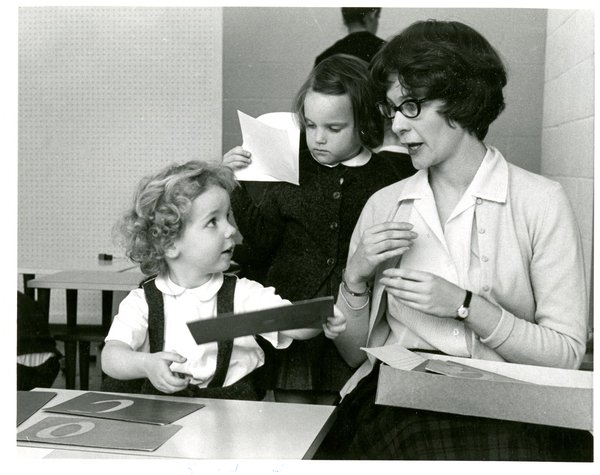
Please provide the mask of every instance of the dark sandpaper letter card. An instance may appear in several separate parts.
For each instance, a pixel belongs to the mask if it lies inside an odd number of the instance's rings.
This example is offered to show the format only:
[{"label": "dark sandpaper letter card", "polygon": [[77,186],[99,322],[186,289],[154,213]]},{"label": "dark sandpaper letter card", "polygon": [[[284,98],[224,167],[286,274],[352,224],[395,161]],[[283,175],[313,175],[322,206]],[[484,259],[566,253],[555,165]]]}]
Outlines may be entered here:
[{"label": "dark sandpaper letter card", "polygon": [[204,404],[168,401],[160,399],[150,399],[119,394],[88,392],[57,405],[43,409],[43,411],[91,417],[160,425],[169,424],[193,412],[202,408]]},{"label": "dark sandpaper letter card", "polygon": [[296,302],[292,305],[234,315],[223,315],[213,319],[196,321],[188,323],[188,327],[197,344],[201,344],[216,341],[230,340],[237,337],[279,331],[304,328],[321,328],[329,316],[333,315],[333,297],[329,296]]},{"label": "dark sandpaper letter card", "polygon": [[53,416],[45,418],[34,425],[18,433],[17,441],[99,448],[153,451],[162,445],[182,428],[178,425],[169,425],[161,426],[92,418],[74,417],[60,417]]},{"label": "dark sandpaper letter card", "polygon": [[48,402],[56,396],[56,392],[40,391],[17,391],[17,427],[34,414]]}]

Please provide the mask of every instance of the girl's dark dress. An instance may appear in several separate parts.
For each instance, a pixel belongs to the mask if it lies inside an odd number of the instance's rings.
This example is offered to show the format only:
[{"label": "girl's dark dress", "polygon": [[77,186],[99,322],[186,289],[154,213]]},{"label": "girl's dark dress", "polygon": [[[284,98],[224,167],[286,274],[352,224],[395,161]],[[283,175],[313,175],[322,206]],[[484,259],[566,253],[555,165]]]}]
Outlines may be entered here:
[{"label": "girl's dark dress", "polygon": [[[266,274],[261,278],[260,273],[252,272],[251,277],[266,285],[275,287],[278,294],[287,299],[295,301],[324,296],[336,296],[348,255],[350,237],[364,204],[373,193],[414,173],[409,156],[393,159],[373,154],[368,163],[358,167],[349,167],[342,164],[332,167],[322,165],[312,158],[307,149],[300,152],[300,186],[284,183],[269,183],[265,185],[260,197],[256,202],[252,200],[244,184],[233,192],[231,201],[236,223],[245,241],[235,249],[234,260],[246,269],[266,268]],[[332,342],[321,334],[310,340],[294,341],[288,349],[268,352],[266,360],[267,388],[297,390],[339,391],[353,372],[343,360]]]}]

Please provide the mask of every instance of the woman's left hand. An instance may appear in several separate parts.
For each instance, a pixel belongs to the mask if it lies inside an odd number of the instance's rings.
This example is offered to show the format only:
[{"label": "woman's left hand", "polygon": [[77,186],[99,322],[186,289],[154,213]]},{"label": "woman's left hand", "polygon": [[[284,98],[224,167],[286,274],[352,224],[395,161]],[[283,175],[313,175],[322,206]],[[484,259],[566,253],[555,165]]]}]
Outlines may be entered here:
[{"label": "woman's left hand", "polygon": [[457,309],[463,304],[465,296],[465,290],[448,281],[443,278],[427,272],[408,269],[389,268],[384,271],[380,282],[384,285],[387,292],[409,307],[427,314],[444,318],[455,318]]}]

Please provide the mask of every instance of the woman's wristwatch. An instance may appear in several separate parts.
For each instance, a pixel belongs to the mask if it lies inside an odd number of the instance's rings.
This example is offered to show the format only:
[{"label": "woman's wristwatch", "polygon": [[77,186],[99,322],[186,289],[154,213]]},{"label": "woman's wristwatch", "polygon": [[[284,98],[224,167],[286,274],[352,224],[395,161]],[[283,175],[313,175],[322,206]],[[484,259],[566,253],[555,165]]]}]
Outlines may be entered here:
[{"label": "woman's wristwatch", "polygon": [[465,320],[469,315],[469,308],[472,295],[472,291],[466,290],[466,295],[462,305],[457,309],[456,316],[455,318],[458,320]]}]

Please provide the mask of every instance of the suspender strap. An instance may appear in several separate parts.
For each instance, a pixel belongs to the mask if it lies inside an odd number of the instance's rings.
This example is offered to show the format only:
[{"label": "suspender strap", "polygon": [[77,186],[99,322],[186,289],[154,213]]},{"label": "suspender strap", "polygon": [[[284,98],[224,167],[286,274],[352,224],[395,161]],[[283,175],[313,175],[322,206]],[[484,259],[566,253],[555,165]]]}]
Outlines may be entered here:
[{"label": "suspender strap", "polygon": [[[148,321],[148,326],[150,349],[151,353],[163,351],[164,343],[164,305],[163,294],[158,289],[155,284],[155,276],[142,282],[141,286],[144,290],[146,300],[149,308]],[[215,374],[208,386],[210,388],[221,387],[224,383],[232,354],[233,344],[233,340],[218,342],[218,350]],[[223,274],[224,279],[223,284],[217,295],[217,318],[225,314],[229,314],[233,312],[233,306],[235,289],[237,278],[233,275]]]},{"label": "suspender strap", "polygon": [[[209,388],[222,387],[225,380],[232,353],[233,345],[233,340],[218,341],[217,363],[215,373],[213,378],[207,387]],[[224,274],[223,277],[224,279],[223,284],[217,295],[217,318],[225,314],[229,314],[233,312],[233,307],[235,287],[237,280],[236,276]]]},{"label": "suspender strap", "polygon": [[164,305],[163,294],[158,289],[155,284],[155,280],[156,276],[142,282],[141,286],[144,290],[145,297],[149,308],[148,321],[148,328],[150,348],[151,353],[163,351],[164,343]]}]

